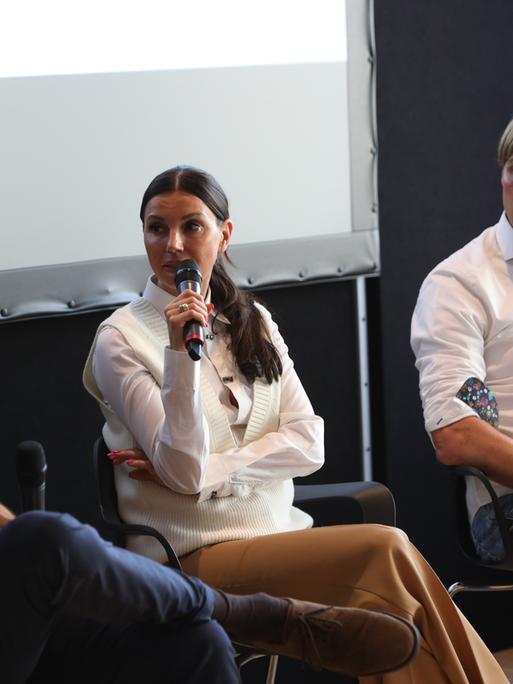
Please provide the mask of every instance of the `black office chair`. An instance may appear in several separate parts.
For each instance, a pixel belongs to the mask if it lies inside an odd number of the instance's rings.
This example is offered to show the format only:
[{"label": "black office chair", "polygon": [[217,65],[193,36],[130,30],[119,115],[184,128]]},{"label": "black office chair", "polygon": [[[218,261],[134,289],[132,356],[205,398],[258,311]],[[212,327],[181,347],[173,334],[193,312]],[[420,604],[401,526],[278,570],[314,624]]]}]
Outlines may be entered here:
[{"label": "black office chair", "polygon": [[[396,520],[394,499],[389,489],[380,483],[372,482],[355,482],[349,483],[318,485],[296,485],[294,503],[313,517],[316,522],[325,525],[357,523],[378,523],[394,526]],[[106,527],[114,536],[116,544],[124,547],[128,535],[140,535],[153,536],[161,543],[166,553],[169,565],[177,569],[181,568],[178,557],[166,539],[154,528],[144,525],[124,523],[120,517],[118,510],[113,465],[107,456],[109,450],[101,436],[94,442],[93,459],[101,517]],[[237,662],[239,669],[250,661],[267,655],[238,644],[234,644],[237,654]],[[274,655],[269,657],[269,664],[266,676],[265,684],[274,684],[277,670],[278,656]]]},{"label": "black office chair", "polygon": [[[513,571],[513,543],[504,514],[499,504],[497,496],[489,480],[481,470],[470,466],[452,466],[447,468],[450,473],[452,490],[452,506],[457,529],[458,543],[465,557],[476,565],[490,570]],[[477,553],[472,539],[465,496],[466,488],[466,477],[477,477],[484,486],[490,496],[504,548],[504,557],[498,561],[484,561]],[[454,583],[447,589],[452,598],[460,592],[505,591],[513,590],[513,585],[504,583],[475,585],[459,581]]]},{"label": "black office chair", "polygon": [[[126,523],[120,518],[118,510],[113,465],[106,455],[109,451],[103,439],[99,438],[94,444],[93,455],[93,461],[100,512],[103,523],[113,536],[116,545],[125,547],[127,537],[131,535],[138,535],[151,536],[158,540],[164,549],[170,567],[181,570],[181,564],[173,548],[162,534],[150,526]],[[239,669],[253,660],[264,657],[269,657],[269,663],[266,676],[265,684],[274,684],[277,670],[278,656],[274,655],[269,656],[243,645],[234,643],[237,664]]]}]

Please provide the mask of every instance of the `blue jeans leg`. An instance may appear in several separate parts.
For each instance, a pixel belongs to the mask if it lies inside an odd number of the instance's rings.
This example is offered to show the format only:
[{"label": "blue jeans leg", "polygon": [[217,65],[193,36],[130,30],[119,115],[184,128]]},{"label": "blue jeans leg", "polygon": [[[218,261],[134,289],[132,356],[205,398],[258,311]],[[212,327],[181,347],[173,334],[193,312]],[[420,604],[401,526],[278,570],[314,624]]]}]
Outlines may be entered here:
[{"label": "blue jeans leg", "polygon": [[66,616],[53,630],[40,659],[26,684],[92,684],[187,684],[240,684],[240,676],[234,660],[231,643],[221,626],[214,620],[187,625],[176,628],[171,625],[132,624],[128,625],[107,625],[80,619],[73,619]]},{"label": "blue jeans leg", "polygon": [[[118,626],[120,635],[127,629],[151,629],[174,638],[193,627],[205,624],[210,626],[193,632],[197,634],[219,629],[211,619],[213,605],[213,591],[200,581],[114,546],[102,540],[93,528],[81,524],[69,515],[37,512],[22,515],[0,531],[0,555],[2,571],[0,586],[0,667],[4,684],[20,684],[29,678],[46,647],[51,653],[52,639],[59,641],[61,646],[67,635],[72,636],[70,625],[75,620],[83,647],[87,626],[95,625],[92,643],[98,645],[97,627],[109,627],[99,631],[112,644]],[[225,682],[239,682],[230,668]],[[232,662],[233,658],[227,638],[224,644]]]},{"label": "blue jeans leg", "polygon": [[[490,503],[480,507],[472,520],[471,529],[472,536],[477,553],[484,561],[498,561],[502,559],[505,553],[503,544],[497,524],[494,510],[492,504]],[[513,528],[513,494],[508,494],[503,496],[499,497],[499,503],[504,513],[510,534]]]}]

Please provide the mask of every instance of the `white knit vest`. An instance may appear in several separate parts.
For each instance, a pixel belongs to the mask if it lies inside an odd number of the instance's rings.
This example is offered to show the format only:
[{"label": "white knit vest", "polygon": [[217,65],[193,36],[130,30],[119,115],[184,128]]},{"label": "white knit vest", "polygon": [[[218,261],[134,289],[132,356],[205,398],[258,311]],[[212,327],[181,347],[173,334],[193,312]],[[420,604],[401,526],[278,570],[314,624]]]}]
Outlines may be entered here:
[{"label": "white knit vest", "polygon": [[[160,531],[171,543],[179,557],[200,547],[223,541],[239,539],[309,527],[312,523],[311,517],[292,506],[293,494],[293,480],[272,481],[264,486],[240,488],[240,496],[218,497],[199,502],[198,497],[179,494],[154,483],[137,481],[128,477],[129,467],[117,466],[115,472],[119,511],[121,516],[126,522],[150,525]],[[168,343],[167,324],[158,311],[146,300],[141,298],[116,311],[100,325],[85,366],[83,379],[86,388],[98,401],[106,420],[102,435],[111,450],[137,446],[133,437],[110,408],[97,385],[92,370],[92,359],[98,334],[103,327],[111,326],[119,331],[158,384],[162,387],[164,348]],[[257,379],[254,384],[253,408],[241,444],[246,444],[279,428],[280,381],[269,384]],[[238,445],[225,411],[210,383],[201,376],[201,397],[204,413],[209,426],[211,452],[221,453]],[[166,560],[162,547],[151,537],[129,537],[129,549],[162,562]]]}]

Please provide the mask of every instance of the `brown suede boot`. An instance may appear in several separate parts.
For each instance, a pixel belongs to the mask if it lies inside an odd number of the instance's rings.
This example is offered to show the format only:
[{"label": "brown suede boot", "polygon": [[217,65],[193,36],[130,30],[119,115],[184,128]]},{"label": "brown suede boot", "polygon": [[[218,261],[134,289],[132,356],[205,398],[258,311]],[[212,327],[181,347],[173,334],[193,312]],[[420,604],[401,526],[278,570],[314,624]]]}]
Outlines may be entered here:
[{"label": "brown suede boot", "polygon": [[418,653],[421,635],[412,623],[398,616],[383,612],[363,609],[328,606],[291,599],[286,599],[289,603],[288,615],[282,637],[279,641],[253,640],[249,643],[232,633],[232,638],[265,653],[281,655],[301,660],[318,669],[324,669],[355,677],[378,675],[398,669],[410,663]]}]

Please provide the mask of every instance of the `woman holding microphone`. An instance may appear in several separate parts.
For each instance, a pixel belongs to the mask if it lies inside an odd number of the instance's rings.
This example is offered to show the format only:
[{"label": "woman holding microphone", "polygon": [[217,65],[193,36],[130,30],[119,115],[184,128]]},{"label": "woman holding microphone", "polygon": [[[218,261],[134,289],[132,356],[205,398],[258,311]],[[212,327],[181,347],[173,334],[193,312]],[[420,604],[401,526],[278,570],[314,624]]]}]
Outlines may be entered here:
[{"label": "woman holding microphone", "polygon": [[[507,681],[491,653],[451,600],[432,569],[400,530],[377,525],[356,525],[313,528],[311,517],[293,506],[293,478],[315,472],[323,463],[323,421],[316,416],[292,364],[285,343],[269,313],[229,279],[223,264],[233,230],[226,195],[211,174],[183,165],[159,174],[147,188],[141,204],[144,244],[153,273],[141,298],[116,311],[99,326],[84,372],[85,386],[99,402],[106,419],[104,436],[115,464],[120,514],[128,522],[152,525],[171,541],[185,571],[220,589],[233,593],[263,592],[326,604],[384,611],[416,624],[423,637],[419,656],[385,678],[391,684],[450,682],[454,684],[475,684]],[[178,293],[175,277],[185,259],[196,262],[202,277],[199,293],[190,288]],[[184,344],[184,327],[194,321],[206,331],[200,361],[192,360]],[[165,561],[151,539],[139,537],[130,548],[156,560]],[[369,684],[383,681],[380,672],[365,679]],[[358,675],[371,674],[372,669],[360,668]]]}]

